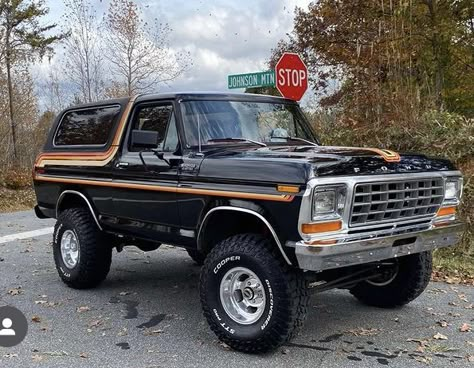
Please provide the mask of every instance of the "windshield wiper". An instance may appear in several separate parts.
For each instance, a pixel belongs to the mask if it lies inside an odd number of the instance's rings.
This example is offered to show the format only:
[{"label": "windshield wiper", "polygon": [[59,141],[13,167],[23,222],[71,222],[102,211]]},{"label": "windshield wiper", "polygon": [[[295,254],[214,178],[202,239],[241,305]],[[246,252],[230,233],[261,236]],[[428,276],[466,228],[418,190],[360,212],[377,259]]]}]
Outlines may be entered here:
[{"label": "windshield wiper", "polygon": [[247,142],[255,144],[263,147],[267,147],[267,145],[265,143],[249,139],[245,138],[238,138],[228,137],[226,138],[216,138],[207,140],[208,143],[213,143],[233,141]]},{"label": "windshield wiper", "polygon": [[[319,145],[315,143],[305,139],[297,137],[289,136],[285,137],[280,137],[287,140],[300,141],[307,143],[314,146],[318,146]],[[280,138],[279,136],[278,138]]]}]

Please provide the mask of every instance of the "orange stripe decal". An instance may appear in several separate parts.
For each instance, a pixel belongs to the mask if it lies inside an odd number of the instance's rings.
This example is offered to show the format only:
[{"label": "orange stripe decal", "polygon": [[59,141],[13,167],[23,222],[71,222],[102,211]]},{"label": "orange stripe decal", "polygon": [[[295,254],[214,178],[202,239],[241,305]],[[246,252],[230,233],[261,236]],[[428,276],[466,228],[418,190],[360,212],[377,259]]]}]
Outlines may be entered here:
[{"label": "orange stripe decal", "polygon": [[42,153],[36,158],[35,167],[44,167],[47,165],[63,165],[86,166],[104,166],[112,160],[119,149],[119,145],[125,128],[126,123],[136,97],[137,96],[130,98],[123,112],[113,139],[111,145],[107,151],[103,152],[52,152]]},{"label": "orange stripe decal", "polygon": [[328,146],[322,146],[322,148],[326,148],[340,150],[361,150],[370,152],[375,153],[382,157],[386,162],[400,162],[401,158],[399,154],[396,152],[391,150],[385,149],[372,148],[360,147]]},{"label": "orange stripe decal", "polygon": [[251,193],[230,191],[212,190],[208,189],[188,188],[142,184],[107,181],[92,180],[67,178],[42,176],[37,174],[34,178],[35,181],[51,182],[70,184],[78,184],[98,186],[145,190],[163,192],[170,192],[184,194],[189,194],[204,195],[235,198],[250,199],[256,199],[283,202],[291,202],[295,197],[291,195],[267,194]]}]

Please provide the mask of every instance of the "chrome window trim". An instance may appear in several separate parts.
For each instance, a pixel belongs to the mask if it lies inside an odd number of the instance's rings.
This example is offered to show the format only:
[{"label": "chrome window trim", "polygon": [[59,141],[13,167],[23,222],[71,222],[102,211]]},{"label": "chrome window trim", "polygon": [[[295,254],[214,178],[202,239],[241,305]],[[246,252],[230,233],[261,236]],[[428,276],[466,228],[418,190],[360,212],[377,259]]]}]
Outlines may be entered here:
[{"label": "chrome window trim", "polygon": [[[441,177],[445,182],[448,177],[462,177],[462,173],[457,170],[453,171],[444,171],[413,173],[393,174],[358,176],[348,176],[314,177],[309,180],[305,191],[303,195],[298,221],[298,231],[301,237],[305,241],[311,241],[325,238],[329,235],[334,235],[347,234],[349,230],[350,215],[355,184],[362,183],[366,183],[376,181],[386,181],[426,179],[426,178]],[[347,187],[345,206],[344,212],[342,218],[342,228],[339,232],[322,233],[315,235],[302,233],[301,228],[303,223],[312,223],[311,214],[313,192],[316,187],[326,185],[346,185]],[[377,227],[376,225],[358,227],[357,230],[365,230],[369,231]]]},{"label": "chrome window trim", "polygon": [[61,204],[62,200],[66,194],[72,194],[80,196],[86,203],[96,224],[101,231],[103,230],[93,209],[91,204],[85,195],[80,192],[72,190],[64,190],[60,195],[57,202],[56,207],[56,218],[58,218],[59,212],[58,212],[60,204]]},{"label": "chrome window trim", "polygon": [[249,209],[239,207],[227,206],[219,206],[213,208],[207,212],[199,228],[197,239],[198,248],[200,244],[200,238],[202,230],[207,221],[208,217],[214,212],[221,210],[234,211],[246,213],[253,215],[260,219],[267,227],[270,231],[284,259],[288,265],[292,265],[291,261],[287,256],[279,239],[275,231],[271,225],[265,217],[257,212]]}]

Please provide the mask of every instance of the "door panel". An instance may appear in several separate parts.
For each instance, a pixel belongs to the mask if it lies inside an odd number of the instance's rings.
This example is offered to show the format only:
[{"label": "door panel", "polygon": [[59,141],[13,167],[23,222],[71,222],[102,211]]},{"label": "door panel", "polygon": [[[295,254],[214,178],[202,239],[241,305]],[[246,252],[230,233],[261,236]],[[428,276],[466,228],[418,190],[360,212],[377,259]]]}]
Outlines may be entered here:
[{"label": "door panel", "polygon": [[[172,243],[179,232],[180,223],[175,191],[178,179],[178,165],[169,165],[165,160],[175,162],[180,160],[176,153],[178,141],[175,137],[176,133],[173,105],[169,102],[159,103],[149,103],[135,107],[131,122],[122,151],[115,163],[113,180],[115,184],[123,185],[125,187],[113,187],[113,209],[114,213],[109,220],[111,226],[115,226],[122,232],[126,231],[131,235]],[[157,147],[163,154],[164,161],[152,152],[142,152],[142,157],[146,165],[144,165],[140,157],[140,151],[130,146],[130,129],[149,130],[158,131],[160,137]]]}]

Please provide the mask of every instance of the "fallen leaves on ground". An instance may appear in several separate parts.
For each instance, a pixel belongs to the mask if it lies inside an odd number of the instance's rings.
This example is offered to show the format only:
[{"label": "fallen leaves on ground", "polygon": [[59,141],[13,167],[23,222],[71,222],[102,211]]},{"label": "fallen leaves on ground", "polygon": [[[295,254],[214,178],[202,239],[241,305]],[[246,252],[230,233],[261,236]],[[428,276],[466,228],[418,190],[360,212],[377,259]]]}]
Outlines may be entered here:
[{"label": "fallen leaves on ground", "polygon": [[35,362],[39,362],[43,360],[43,356],[36,354],[32,356],[32,360]]},{"label": "fallen leaves on ground", "polygon": [[46,351],[48,352],[44,352],[41,354],[53,357],[59,357],[68,356],[69,354],[67,352],[63,351]]},{"label": "fallen leaves on ground", "polygon": [[440,340],[446,340],[448,339],[447,336],[444,335],[438,332],[439,333],[436,333],[433,337],[433,339]]},{"label": "fallen leaves on ground", "polygon": [[444,282],[450,284],[461,284],[474,286],[474,275],[470,274],[457,272],[447,271],[443,269],[437,269],[433,271],[431,278],[432,281],[440,282]]},{"label": "fallen leaves on ground", "polygon": [[414,360],[415,360],[422,363],[427,364],[429,365],[432,361],[432,358],[427,356],[414,356]]},{"label": "fallen leaves on ground", "polygon": [[91,322],[90,322],[88,326],[91,327],[97,327],[103,324],[103,321],[101,320],[95,320]]},{"label": "fallen leaves on ground", "polygon": [[446,321],[442,320],[443,321],[438,321],[437,324],[442,327],[447,327],[448,325],[448,323]]},{"label": "fallen leaves on ground", "polygon": [[36,323],[40,323],[41,322],[41,318],[39,316],[35,315],[31,318],[32,321]]},{"label": "fallen leaves on ground", "polygon": [[16,288],[12,288],[7,291],[7,293],[13,296],[19,295],[23,293],[23,291],[21,287],[22,286],[20,286]]},{"label": "fallen leaves on ground", "polygon": [[371,328],[365,329],[367,328],[356,328],[358,329],[353,329],[346,331],[345,332],[345,333],[349,333],[355,336],[374,336],[380,333],[382,331],[379,329]]},{"label": "fallen leaves on ground", "polygon": [[89,355],[87,353],[83,352],[82,351],[79,355],[80,358],[85,358],[83,359],[89,358]]},{"label": "fallen leaves on ground", "polygon": [[470,325],[466,323],[464,323],[460,328],[460,332],[470,332],[471,330],[471,325]]},{"label": "fallen leaves on ground", "polygon": [[18,357],[18,354],[10,353],[6,353],[8,354],[4,354],[3,357],[6,358],[14,358]]},{"label": "fallen leaves on ground", "polygon": [[223,342],[219,341],[218,343],[220,346],[226,350],[230,350],[231,349],[230,346]]},{"label": "fallen leaves on ground", "polygon": [[86,306],[81,306],[79,307],[75,310],[79,313],[81,313],[86,312],[91,310],[90,307]]},{"label": "fallen leaves on ground", "polygon": [[162,329],[150,330],[152,329],[146,329],[145,331],[144,329],[143,335],[146,336],[151,336],[160,334],[164,332]]}]

